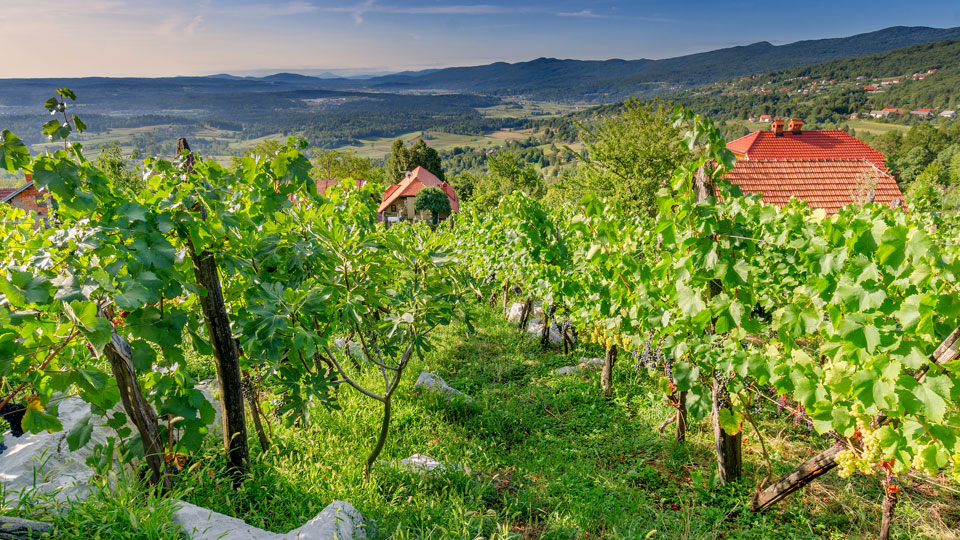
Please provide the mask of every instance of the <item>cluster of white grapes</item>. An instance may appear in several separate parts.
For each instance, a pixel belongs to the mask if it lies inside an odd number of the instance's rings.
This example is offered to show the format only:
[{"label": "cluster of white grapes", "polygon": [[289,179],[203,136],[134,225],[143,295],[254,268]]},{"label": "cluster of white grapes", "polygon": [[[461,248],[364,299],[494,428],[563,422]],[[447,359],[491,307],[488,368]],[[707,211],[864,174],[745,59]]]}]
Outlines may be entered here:
[{"label": "cluster of white grapes", "polygon": [[608,349],[614,346],[629,352],[634,348],[632,341],[625,336],[617,332],[616,329],[608,330],[600,325],[594,325],[590,330],[587,341],[599,344]]},{"label": "cluster of white grapes", "polygon": [[872,475],[874,465],[883,459],[883,453],[874,430],[870,426],[870,419],[855,412],[857,420],[857,431],[861,439],[861,452],[849,448],[838,452],[835,460],[839,467],[838,475],[842,478],[847,478],[857,471]]},{"label": "cluster of white grapes", "polygon": [[924,444],[918,447],[916,454],[914,456],[911,464],[913,468],[923,472],[928,476],[932,477],[936,475],[939,470],[935,463],[930,463],[930,460],[926,457],[927,451],[930,446],[929,444]]}]

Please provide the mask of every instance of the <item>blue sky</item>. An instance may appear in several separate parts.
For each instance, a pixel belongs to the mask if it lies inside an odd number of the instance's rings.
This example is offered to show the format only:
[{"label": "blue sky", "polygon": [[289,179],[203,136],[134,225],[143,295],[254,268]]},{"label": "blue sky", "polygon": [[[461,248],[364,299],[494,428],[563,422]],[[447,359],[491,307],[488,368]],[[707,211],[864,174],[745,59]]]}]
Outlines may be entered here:
[{"label": "blue sky", "polygon": [[899,1],[845,2],[719,1],[669,2],[610,0],[453,0],[29,0],[0,0],[0,34],[6,46],[16,42],[23,46],[5,51],[0,77],[75,76],[155,76],[270,71],[337,70],[390,71],[525,60],[542,56],[587,59],[626,58],[662,58],[766,40],[778,44],[807,39],[845,36],[897,25],[947,27],[960,26],[960,1]]}]

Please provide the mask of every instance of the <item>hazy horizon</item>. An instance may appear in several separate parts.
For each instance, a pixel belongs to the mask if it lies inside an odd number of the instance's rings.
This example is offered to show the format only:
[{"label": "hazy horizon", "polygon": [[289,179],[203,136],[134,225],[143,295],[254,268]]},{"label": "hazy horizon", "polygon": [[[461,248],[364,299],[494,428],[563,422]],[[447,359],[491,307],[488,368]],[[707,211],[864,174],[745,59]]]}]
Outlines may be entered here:
[{"label": "hazy horizon", "polygon": [[944,1],[915,2],[905,15],[900,4],[887,0],[874,2],[866,13],[858,6],[816,1],[798,5],[744,1],[728,4],[700,1],[682,3],[562,0],[552,2],[489,0],[479,3],[420,0],[415,2],[375,0],[286,0],[274,3],[257,0],[169,0],[45,0],[1,0],[0,31],[6,43],[23,43],[23,47],[7,57],[0,78],[113,76],[148,77],[314,71],[389,72],[528,60],[540,57],[586,59],[659,59],[763,41],[780,44],[803,40],[848,36],[894,26],[960,27],[960,5]]}]

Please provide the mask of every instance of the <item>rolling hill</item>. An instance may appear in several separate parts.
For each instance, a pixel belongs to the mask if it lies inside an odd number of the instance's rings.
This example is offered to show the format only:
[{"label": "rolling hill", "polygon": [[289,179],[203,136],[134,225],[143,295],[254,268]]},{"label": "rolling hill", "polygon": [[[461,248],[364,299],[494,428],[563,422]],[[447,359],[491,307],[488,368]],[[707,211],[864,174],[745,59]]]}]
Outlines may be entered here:
[{"label": "rolling hill", "polygon": [[746,75],[820,63],[825,61],[884,52],[918,44],[960,38],[960,28],[938,29],[926,27],[893,27],[873,32],[840,38],[801,41],[778,46],[765,42],[660,60],[619,60],[591,61],[544,58],[512,64],[501,62],[479,66],[450,68],[421,73],[415,72],[374,78],[361,82],[367,88],[385,91],[427,90],[488,93],[500,96],[522,96],[532,100],[612,102],[633,96],[642,97]]}]

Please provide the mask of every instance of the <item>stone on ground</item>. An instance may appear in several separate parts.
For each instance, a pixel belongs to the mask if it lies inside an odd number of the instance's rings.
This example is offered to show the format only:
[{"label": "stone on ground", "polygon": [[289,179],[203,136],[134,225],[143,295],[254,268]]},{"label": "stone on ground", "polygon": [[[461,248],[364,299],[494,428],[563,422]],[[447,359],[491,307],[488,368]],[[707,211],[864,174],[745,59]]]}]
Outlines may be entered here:
[{"label": "stone on ground", "polygon": [[[510,305],[505,314],[508,321],[514,324],[518,324],[522,314],[524,303],[519,302],[515,302]],[[542,302],[535,301],[532,306],[530,317],[532,319],[542,319],[546,317],[542,306]]]},{"label": "stone on ground", "polygon": [[54,494],[60,500],[71,498],[86,498],[89,492],[88,481],[93,472],[84,461],[92,455],[94,446],[105,443],[107,436],[113,434],[113,430],[101,425],[106,419],[94,415],[90,420],[93,430],[89,443],[75,452],[70,452],[66,439],[68,433],[90,413],[90,405],[77,397],[70,397],[59,402],[59,419],[64,429],[56,433],[42,432],[37,434],[27,433],[16,439],[8,430],[3,436],[7,449],[0,457],[0,480],[3,484],[5,496],[8,500],[22,490],[36,487],[40,492]]},{"label": "stone on ground", "polygon": [[429,456],[418,454],[413,454],[413,455],[398,462],[398,466],[409,470],[413,472],[429,472],[438,469],[444,469],[443,464]]},{"label": "stone on ground", "polygon": [[174,514],[174,521],[181,525],[181,530],[192,540],[358,540],[367,538],[373,523],[368,523],[360,513],[349,503],[342,501],[334,501],[315,517],[304,525],[285,534],[271,533],[249,525],[240,519],[231,517],[185,502],[178,503],[180,507]]},{"label": "stone on ground", "polygon": [[472,403],[473,399],[465,394],[451,387],[438,375],[427,372],[422,372],[413,386],[415,390],[428,390],[436,393],[442,396],[448,401],[452,401],[458,399],[462,399],[468,403]]},{"label": "stone on ground", "polygon": [[589,370],[598,367],[602,367],[604,363],[604,359],[600,358],[588,359],[584,358],[580,360],[579,365],[571,366],[565,366],[556,370],[556,373],[561,376],[566,376],[575,374],[585,370]]},{"label": "stone on ground", "polygon": [[468,474],[471,472],[468,467],[460,465],[449,466],[442,463],[427,455],[414,454],[407,458],[396,462],[397,466],[416,473],[424,473],[434,471],[460,470]]}]

